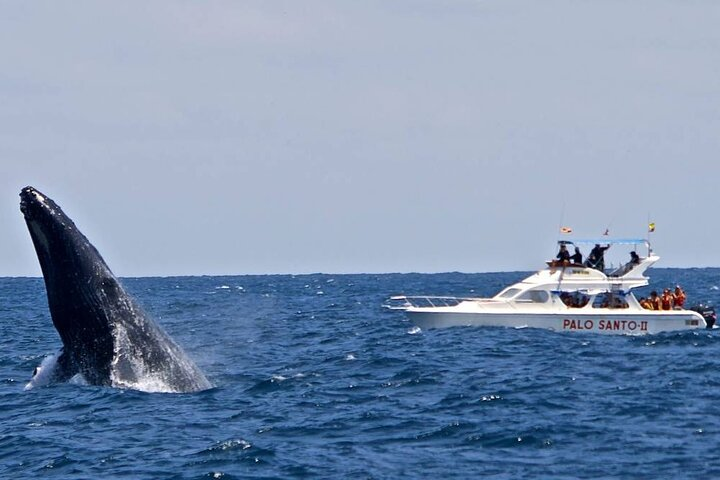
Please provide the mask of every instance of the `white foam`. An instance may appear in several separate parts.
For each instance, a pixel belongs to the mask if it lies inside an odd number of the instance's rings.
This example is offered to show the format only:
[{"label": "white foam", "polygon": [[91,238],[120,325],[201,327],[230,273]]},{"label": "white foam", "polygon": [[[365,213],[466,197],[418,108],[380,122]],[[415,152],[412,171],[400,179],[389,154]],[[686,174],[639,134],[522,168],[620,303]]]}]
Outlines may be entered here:
[{"label": "white foam", "polygon": [[[110,371],[111,385],[117,388],[122,388],[154,393],[177,393],[182,392],[169,383],[161,371],[152,371],[141,356],[137,356],[133,354],[125,329],[116,327],[114,331],[116,349]],[[45,357],[37,368],[32,378],[25,386],[25,390],[30,390],[34,388],[48,385],[53,381],[60,352]],[[68,383],[76,385],[86,385],[90,383],[79,373],[68,379]],[[177,363],[188,362],[185,358],[173,358]]]},{"label": "white foam", "polygon": [[218,445],[217,449],[222,450],[230,450],[238,448],[245,450],[251,448],[252,446],[250,443],[242,439],[237,439],[235,440],[230,440],[222,442]]},{"label": "white foam", "polygon": [[112,383],[113,387],[118,388],[135,390],[150,393],[179,393],[179,390],[173,388],[161,377],[145,373],[135,381],[126,381],[121,379],[113,378]]},{"label": "white foam", "polygon": [[113,332],[115,339],[115,350],[110,372],[111,384],[117,388],[124,388],[153,393],[176,393],[179,391],[166,381],[161,372],[154,372],[144,361],[142,356],[134,355],[131,343],[128,338],[127,332],[122,325],[116,325]]}]

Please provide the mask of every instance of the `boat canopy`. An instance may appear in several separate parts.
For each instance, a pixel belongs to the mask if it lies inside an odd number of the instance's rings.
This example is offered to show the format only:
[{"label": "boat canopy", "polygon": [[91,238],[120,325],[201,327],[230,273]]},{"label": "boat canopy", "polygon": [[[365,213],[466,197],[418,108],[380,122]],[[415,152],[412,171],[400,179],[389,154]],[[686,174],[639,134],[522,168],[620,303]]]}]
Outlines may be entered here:
[{"label": "boat canopy", "polygon": [[558,241],[558,244],[571,245],[586,245],[590,244],[592,245],[596,244],[615,245],[619,244],[632,245],[644,244],[649,247],[649,242],[647,239],[631,238],[620,238],[614,239],[604,238],[602,239],[595,239],[567,240],[563,239]]}]

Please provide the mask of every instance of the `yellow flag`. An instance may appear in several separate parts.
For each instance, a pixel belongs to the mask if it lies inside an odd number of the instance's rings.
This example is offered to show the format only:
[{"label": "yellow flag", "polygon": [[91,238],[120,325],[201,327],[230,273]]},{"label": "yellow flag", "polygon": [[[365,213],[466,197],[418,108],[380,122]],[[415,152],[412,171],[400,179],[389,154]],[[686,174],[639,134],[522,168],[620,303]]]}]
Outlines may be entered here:
[{"label": "yellow flag", "polygon": [[655,223],[653,222],[648,224],[648,231],[650,232],[654,232],[655,230]]}]

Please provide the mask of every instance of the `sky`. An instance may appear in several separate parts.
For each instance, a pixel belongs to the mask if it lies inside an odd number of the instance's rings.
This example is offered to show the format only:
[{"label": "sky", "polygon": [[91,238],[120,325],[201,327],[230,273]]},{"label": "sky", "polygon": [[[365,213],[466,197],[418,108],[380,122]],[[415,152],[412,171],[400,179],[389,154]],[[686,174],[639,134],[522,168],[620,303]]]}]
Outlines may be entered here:
[{"label": "sky", "polygon": [[20,188],[30,184],[55,200],[100,251],[115,274],[123,276],[270,274],[278,273],[471,272],[534,270],[555,255],[560,226],[573,228],[570,238],[597,237],[608,228],[613,237],[646,237],[648,220],[657,224],[651,240],[665,267],[720,266],[717,184],[720,170],[720,3],[713,0],[666,1],[562,0],[437,0],[233,1],[73,2],[0,0],[0,277],[42,275],[18,204]]}]

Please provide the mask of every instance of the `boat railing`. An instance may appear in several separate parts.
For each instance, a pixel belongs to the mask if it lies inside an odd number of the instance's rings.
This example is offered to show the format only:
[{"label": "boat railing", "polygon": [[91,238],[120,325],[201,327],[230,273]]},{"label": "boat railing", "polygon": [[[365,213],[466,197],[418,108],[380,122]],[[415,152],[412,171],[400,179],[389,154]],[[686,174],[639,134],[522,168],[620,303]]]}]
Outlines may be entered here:
[{"label": "boat railing", "polygon": [[405,310],[409,308],[447,307],[453,307],[464,301],[475,299],[457,297],[443,296],[392,296],[383,306],[386,308],[393,310]]}]

